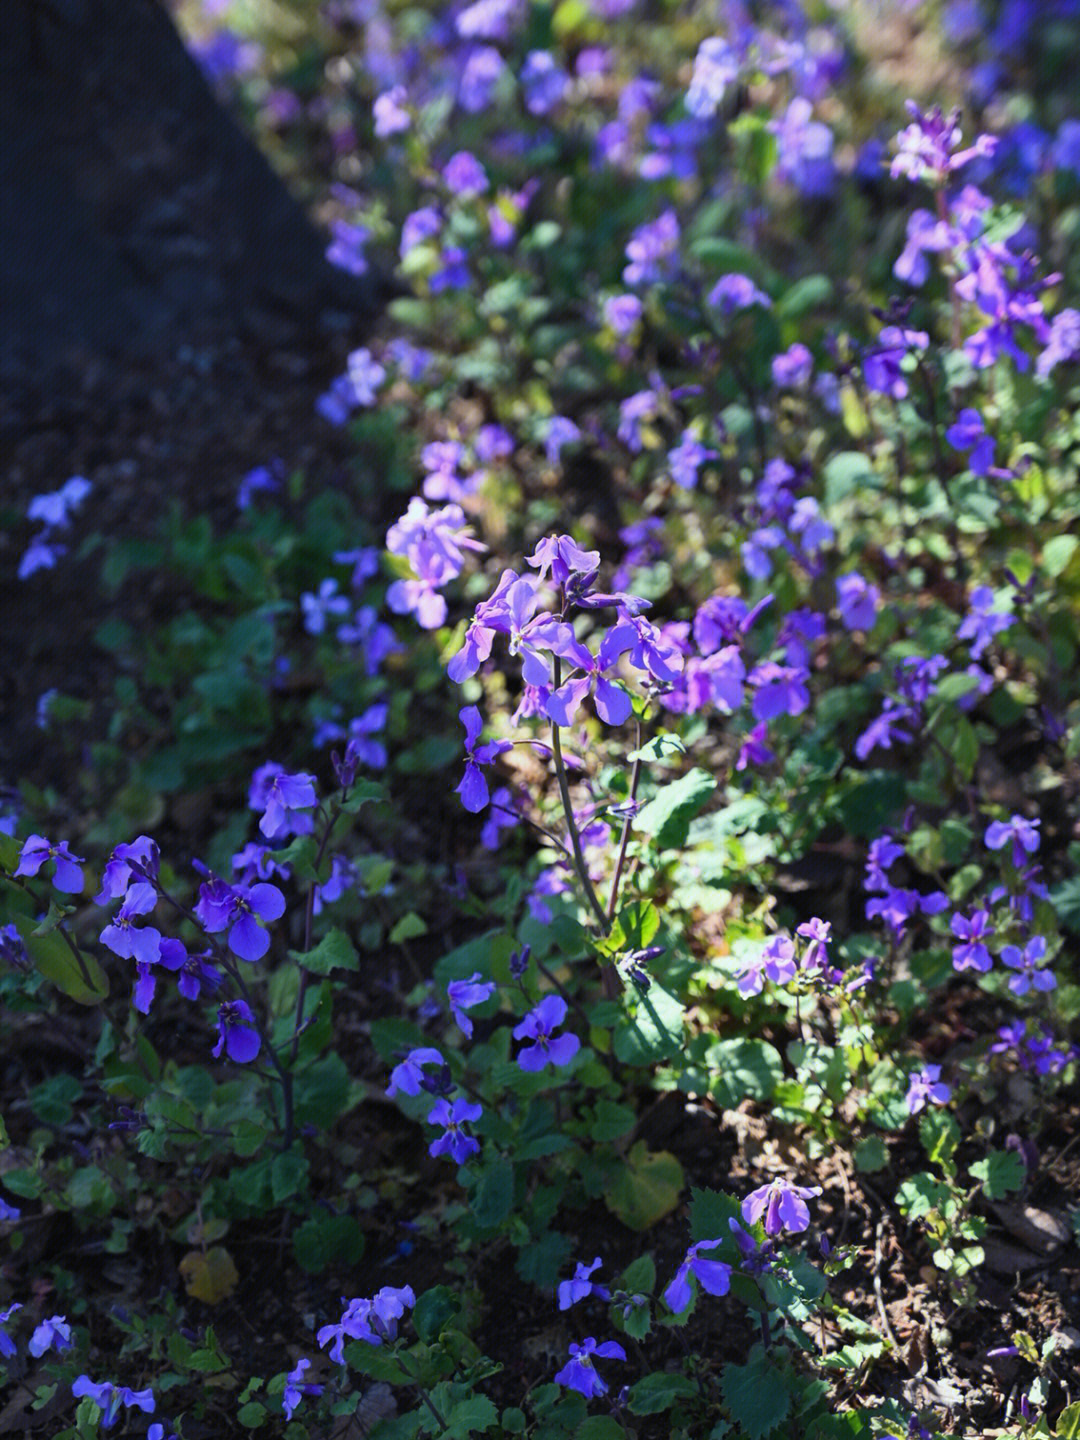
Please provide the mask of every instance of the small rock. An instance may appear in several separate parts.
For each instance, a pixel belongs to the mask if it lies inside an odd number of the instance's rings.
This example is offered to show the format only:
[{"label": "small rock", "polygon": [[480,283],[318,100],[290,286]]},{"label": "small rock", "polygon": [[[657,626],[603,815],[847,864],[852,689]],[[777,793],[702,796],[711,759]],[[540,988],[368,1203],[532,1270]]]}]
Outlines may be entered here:
[{"label": "small rock", "polygon": [[1068,1243],[1071,1235],[1070,1228],[1065,1218],[1025,1202],[1000,1202],[993,1205],[993,1210],[1009,1234],[1037,1253],[1049,1257],[1056,1253]]}]

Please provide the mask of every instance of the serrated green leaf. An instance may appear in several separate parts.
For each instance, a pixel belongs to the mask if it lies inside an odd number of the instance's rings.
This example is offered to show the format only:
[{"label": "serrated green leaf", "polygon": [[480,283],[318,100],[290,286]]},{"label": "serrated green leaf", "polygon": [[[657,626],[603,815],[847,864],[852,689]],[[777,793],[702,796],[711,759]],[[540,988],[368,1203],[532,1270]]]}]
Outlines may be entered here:
[{"label": "serrated green leaf", "polygon": [[358,970],[359,960],[353,944],[341,929],[334,928],[310,951],[305,952],[289,950],[290,958],[310,972],[322,976],[328,976],[333,969]]},{"label": "serrated green leaf", "polygon": [[301,1267],[310,1274],[318,1275],[332,1267],[339,1270],[354,1264],[361,1258],[364,1250],[364,1238],[355,1219],[347,1215],[334,1215],[323,1212],[312,1215],[295,1230],[293,1236],[293,1247],[296,1258]]},{"label": "serrated green leaf", "polygon": [[676,1373],[657,1372],[647,1376],[632,1386],[627,1403],[630,1413],[637,1415],[657,1414],[670,1408],[677,1400],[696,1394],[697,1390],[693,1382],[683,1375]]},{"label": "serrated green leaf", "polygon": [[723,1368],[721,1384],[724,1400],[737,1427],[752,1440],[759,1440],[777,1427],[789,1414],[791,1397],[774,1365],[758,1350],[752,1356],[748,1364],[741,1366],[729,1364]]},{"label": "serrated green leaf", "polygon": [[888,1150],[880,1136],[871,1134],[858,1143],[854,1152],[854,1162],[856,1169],[862,1173],[873,1174],[885,1168],[889,1163]]},{"label": "serrated green leaf", "polygon": [[507,1218],[513,1208],[514,1196],[514,1171],[512,1163],[503,1156],[481,1171],[472,1195],[470,1207],[479,1225],[485,1229],[495,1229]]},{"label": "serrated green leaf", "polygon": [[983,1159],[971,1165],[969,1173],[981,1182],[984,1195],[991,1200],[998,1200],[1023,1188],[1026,1177],[1026,1170],[1021,1156],[1014,1151],[993,1150]]}]

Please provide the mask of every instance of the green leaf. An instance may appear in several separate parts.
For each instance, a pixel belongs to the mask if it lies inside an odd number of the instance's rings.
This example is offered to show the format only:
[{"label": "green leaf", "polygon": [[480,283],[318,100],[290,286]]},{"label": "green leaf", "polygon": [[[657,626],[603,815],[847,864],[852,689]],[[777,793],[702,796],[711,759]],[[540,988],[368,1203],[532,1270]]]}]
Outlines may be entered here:
[{"label": "green leaf", "polygon": [[434,1432],[447,1440],[465,1440],[474,1434],[486,1432],[498,1420],[498,1413],[495,1405],[488,1396],[472,1394],[447,1404],[448,1394],[452,1395],[454,1390],[466,1388],[462,1386],[440,1385],[435,1387],[432,1398],[447,1422],[446,1429],[440,1428]]},{"label": "green leaf", "polygon": [[634,1128],[637,1117],[633,1108],[606,1099],[599,1099],[596,1108],[596,1118],[589,1124],[589,1135],[595,1142],[604,1143],[617,1139],[627,1134]]},{"label": "green leaf", "polygon": [[951,1174],[954,1169],[953,1158],[960,1144],[961,1136],[959,1124],[948,1110],[934,1109],[925,1111],[919,1122],[920,1137],[929,1160]]},{"label": "green leaf", "polygon": [[1080,540],[1073,534],[1059,534],[1049,539],[1043,547],[1042,558],[1043,566],[1050,577],[1056,578],[1064,573],[1077,550]]},{"label": "green leaf", "polygon": [[424,920],[414,912],[410,911],[399,919],[392,928],[388,938],[390,943],[398,944],[406,940],[418,937],[427,933],[427,926]]},{"label": "green leaf", "polygon": [[641,808],[634,822],[635,829],[641,833],[652,836],[659,849],[678,848],[685,844],[691,820],[698,814],[717,786],[716,776],[696,767],[682,777],[663,786],[656,796]]},{"label": "green leaf", "polygon": [[630,1229],[643,1231],[673,1211],[679,1203],[684,1182],[682,1167],[674,1156],[665,1151],[650,1153],[645,1142],[639,1140],[625,1158],[614,1181],[605,1194],[605,1205]]},{"label": "green leaf", "polygon": [[[722,1239],[734,1249],[734,1241],[731,1237],[729,1222],[732,1218],[742,1225],[740,1200],[728,1193],[694,1188],[691,1193],[690,1218],[690,1238],[693,1243],[705,1240]],[[722,1258],[723,1251],[710,1252],[710,1258]]]},{"label": "green leaf", "polygon": [[457,1293],[449,1287],[440,1285],[423,1292],[418,1298],[412,1314],[412,1322],[418,1336],[425,1344],[433,1344],[451,1320],[461,1312],[462,1302]]},{"label": "green leaf", "polygon": [[574,1245],[570,1238],[559,1232],[550,1230],[520,1250],[515,1267],[520,1278],[542,1290],[552,1290],[556,1284]]},{"label": "green leaf", "polygon": [[743,1366],[728,1364],[723,1369],[721,1383],[724,1400],[736,1425],[752,1440],[757,1440],[776,1428],[789,1414],[791,1397],[774,1366],[759,1348],[754,1352],[749,1363]]},{"label": "green leaf", "polygon": [[864,1138],[856,1147],[854,1153],[855,1168],[862,1173],[875,1173],[887,1167],[889,1160],[888,1150],[880,1136],[872,1134]]},{"label": "green leaf", "polygon": [[340,1270],[357,1263],[364,1251],[364,1237],[355,1219],[348,1215],[334,1215],[319,1211],[303,1222],[293,1234],[293,1248],[298,1263],[308,1274],[319,1275],[331,1267]]},{"label": "green leaf", "polygon": [[659,912],[650,900],[635,900],[621,909],[616,917],[608,935],[596,945],[598,951],[609,958],[627,951],[643,949],[650,945],[658,932],[660,923]]},{"label": "green leaf", "polygon": [[1026,1177],[1026,1171],[1022,1158],[1014,1151],[992,1150],[986,1158],[971,1165],[969,1173],[981,1182],[984,1195],[991,1200],[999,1200],[1023,1188]]},{"label": "green leaf", "polygon": [[1057,1440],[1080,1440],[1080,1400],[1068,1406],[1062,1410],[1058,1417],[1055,1425],[1054,1434]]},{"label": "green leaf", "polygon": [[681,1048],[683,1035],[683,1007],[677,998],[654,982],[647,990],[628,989],[623,993],[624,1016],[614,1032],[613,1045],[615,1054],[624,1064],[649,1065],[667,1058]]},{"label": "green leaf", "polygon": [[574,1440],[625,1440],[626,1433],[621,1424],[611,1416],[596,1415],[589,1417],[573,1429]]},{"label": "green leaf", "polygon": [[27,953],[38,971],[72,999],[81,1004],[94,1005],[101,1003],[109,994],[109,979],[95,958],[81,951],[82,966],[62,937],[55,930],[38,935],[36,922],[31,918],[16,915],[13,922],[26,947]]},{"label": "green leaf", "polygon": [[677,1400],[697,1394],[696,1386],[685,1376],[675,1373],[658,1373],[648,1375],[632,1386],[627,1403],[631,1413],[637,1415],[657,1414],[670,1408]]},{"label": "green leaf", "polygon": [[274,1157],[271,1167],[271,1189],[274,1203],[278,1204],[307,1188],[307,1182],[309,1163],[305,1156],[295,1151],[289,1151]]},{"label": "green leaf", "polygon": [[833,296],[833,284],[824,274],[811,274],[801,278],[789,287],[779,298],[776,305],[776,316],[782,320],[799,318],[811,310],[829,303]]},{"label": "green leaf", "polygon": [[506,1157],[501,1157],[481,1171],[469,1205],[478,1223],[483,1229],[494,1229],[501,1225],[513,1210],[514,1196],[514,1172],[512,1163]]},{"label": "green leaf", "polygon": [[656,1265],[651,1253],[644,1253],[635,1259],[622,1274],[619,1287],[631,1293],[639,1293],[652,1294],[656,1281]]},{"label": "green leaf", "polygon": [[763,1040],[739,1038],[720,1041],[709,1047],[705,1058],[710,1071],[709,1094],[722,1108],[735,1109],[747,1097],[759,1101],[767,1101],[772,1097],[783,1074],[782,1058],[774,1046]]},{"label": "green leaf", "polygon": [[342,930],[334,928],[310,951],[305,952],[289,950],[290,958],[310,972],[325,977],[335,968],[356,971],[359,967],[359,960],[354,946]]},{"label": "green leaf", "polygon": [[648,764],[668,760],[679,754],[687,754],[687,747],[678,735],[668,732],[659,732],[643,746],[629,753],[627,757],[628,763],[640,759]]}]

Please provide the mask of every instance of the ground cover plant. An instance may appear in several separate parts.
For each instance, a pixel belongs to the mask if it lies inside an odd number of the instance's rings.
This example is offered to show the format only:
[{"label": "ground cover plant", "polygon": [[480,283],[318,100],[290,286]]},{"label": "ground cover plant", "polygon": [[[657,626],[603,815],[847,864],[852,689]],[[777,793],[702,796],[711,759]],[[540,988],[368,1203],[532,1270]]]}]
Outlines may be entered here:
[{"label": "ground cover plant", "polygon": [[[323,425],[349,434],[357,464],[331,493],[263,455],[238,479],[233,523],[174,506],[137,542],[95,530],[93,477],[70,475],[5,522],[19,546],[21,583],[42,595],[75,557],[94,562],[110,694],[102,714],[60,690],[41,695],[37,719],[61,779],[6,794],[0,848],[4,1084],[0,1184],[2,1429],[57,1437],[268,1435],[799,1438],[1080,1435],[1080,1116],[1077,1111],[1080,492],[1077,488],[1079,130],[1066,85],[1080,6],[991,4],[651,6],[630,0],[248,6],[207,2],[186,12],[193,50],[323,211],[337,264],[395,267],[403,294],[318,405]],[[150,575],[174,577],[180,602],[152,632],[130,622],[134,597]],[[918,64],[890,73],[886,17]]]}]

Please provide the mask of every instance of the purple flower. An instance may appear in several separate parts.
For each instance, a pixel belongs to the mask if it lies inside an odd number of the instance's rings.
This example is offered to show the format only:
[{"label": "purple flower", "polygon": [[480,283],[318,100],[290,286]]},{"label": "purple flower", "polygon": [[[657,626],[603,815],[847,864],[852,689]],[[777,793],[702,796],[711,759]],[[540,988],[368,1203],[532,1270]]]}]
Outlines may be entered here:
[{"label": "purple flower", "polygon": [[567,1002],[560,995],[547,995],[512,1031],[514,1039],[531,1039],[535,1043],[520,1051],[517,1058],[520,1068],[528,1072],[540,1071],[550,1064],[557,1069],[570,1062],[580,1049],[580,1040],[570,1032],[554,1038],[552,1032],[566,1020]]},{"label": "purple flower", "polygon": [[350,353],[348,357],[347,377],[352,388],[352,401],[355,407],[368,407],[374,405],[378,389],[386,378],[386,369],[374,359],[369,349],[362,347]]},{"label": "purple flower", "polygon": [[880,600],[880,590],[856,573],[836,577],[837,603],[842,623],[850,631],[860,630],[869,631],[873,629]]},{"label": "purple flower", "polygon": [[693,489],[697,486],[699,468],[707,461],[717,458],[717,452],[703,446],[698,438],[689,430],[684,430],[679,445],[668,451],[668,462],[672,478],[677,485],[684,489]]},{"label": "purple flower", "polygon": [[338,580],[330,576],[322,581],[317,592],[305,592],[299,597],[304,626],[308,633],[315,635],[324,633],[329,615],[346,615],[351,607],[347,597],[338,594]]},{"label": "purple flower", "polygon": [[53,568],[61,556],[66,553],[66,546],[49,542],[45,537],[46,531],[32,538],[21,559],[18,569],[18,578],[22,580],[29,578],[40,569]]},{"label": "purple flower", "polygon": [[794,942],[786,936],[778,935],[771,938],[762,948],[755,958],[748,962],[736,976],[736,984],[740,994],[746,998],[762,992],[766,978],[779,985],[787,984],[795,978],[797,969]]},{"label": "purple flower", "polygon": [[695,61],[690,85],[685,100],[686,110],[698,119],[708,119],[715,115],[727,90],[738,78],[741,69],[739,56],[726,39],[719,36],[706,38],[700,45]]},{"label": "purple flower", "polygon": [[222,972],[207,962],[209,951],[190,956],[181,941],[170,938],[162,938],[158,962],[167,969],[178,973],[178,988],[183,996],[192,1002],[199,999],[204,988],[212,994],[220,987],[224,978]]},{"label": "purple flower", "polygon": [[385,1092],[388,1097],[393,1098],[398,1094],[417,1095],[421,1092],[425,1078],[423,1067],[427,1065],[437,1065],[441,1067],[445,1065],[444,1058],[438,1050],[428,1047],[420,1047],[409,1051],[394,1068],[391,1074],[390,1084]]},{"label": "purple flower", "polygon": [[318,1384],[304,1383],[303,1378],[305,1371],[310,1368],[310,1361],[306,1358],[300,1358],[292,1371],[287,1374],[282,1400],[286,1420],[291,1420],[293,1414],[303,1396],[317,1396],[323,1393],[324,1386]]},{"label": "purple flower", "polygon": [[31,834],[23,844],[18,866],[12,874],[16,877],[24,876],[35,877],[43,865],[50,860],[54,862],[54,887],[64,893],[80,894],[84,887],[84,877],[80,866],[86,862],[71,853],[66,841],[53,844],[41,836]]},{"label": "purple flower", "polygon": [[54,1315],[38,1324],[28,1344],[29,1355],[38,1358],[51,1348],[59,1352],[72,1348],[74,1344],[71,1334],[71,1328],[64,1316]]},{"label": "purple flower", "polygon": [[905,176],[913,181],[925,180],[935,186],[944,185],[950,175],[976,157],[992,155],[997,145],[996,137],[984,134],[977,137],[973,146],[959,150],[962,134],[959,125],[959,111],[954,111],[946,117],[937,105],[929,112],[922,112],[913,100],[907,100],[906,107],[913,120],[896,138],[897,152],[889,169],[893,178]]},{"label": "purple flower", "polygon": [[864,354],[863,365],[864,380],[869,390],[889,395],[896,400],[907,396],[909,388],[901,365],[907,355],[921,353],[929,347],[929,334],[891,325],[883,328],[876,347]]},{"label": "purple flower", "polygon": [[885,832],[882,836],[875,838],[868,847],[864,888],[869,892],[884,891],[890,888],[886,873],[893,863],[905,853],[904,846],[895,842],[889,833]]},{"label": "purple flower", "polygon": [[568,76],[547,50],[533,50],[527,54],[520,70],[519,77],[525,99],[526,107],[532,115],[545,115],[557,106],[565,95],[569,82]]},{"label": "purple flower", "polygon": [[94,899],[94,904],[103,905],[112,899],[122,899],[127,896],[129,884],[142,885],[157,879],[159,873],[160,859],[159,847],[151,837],[143,835],[129,844],[123,842],[114,848],[103,870],[101,889]]},{"label": "purple flower", "polygon": [[969,464],[971,471],[977,476],[985,476],[990,472],[994,456],[994,440],[986,431],[982,416],[975,409],[965,408],[960,411],[956,420],[945,432],[948,443],[957,450],[970,451]]},{"label": "purple flower", "polygon": [[1041,963],[1046,957],[1047,945],[1045,937],[1035,934],[1023,949],[1010,945],[1004,946],[1001,951],[1001,959],[1006,966],[1020,972],[1009,979],[1009,988],[1015,995],[1025,995],[1032,989],[1041,992],[1047,992],[1056,988],[1056,978],[1049,969],[1041,968]]},{"label": "purple flower", "polygon": [[960,914],[954,914],[951,920],[951,930],[963,943],[952,948],[954,968],[958,971],[971,968],[981,972],[988,972],[992,967],[992,959],[989,951],[982,941],[995,933],[989,922],[989,913],[983,909],[974,911],[970,919]]},{"label": "purple flower", "polygon": [[135,1391],[125,1386],[117,1386],[108,1381],[95,1384],[85,1375],[80,1375],[72,1385],[72,1394],[77,1398],[90,1397],[102,1412],[100,1422],[101,1428],[110,1428],[117,1420],[121,1405],[128,1408],[137,1407],[147,1413],[154,1413],[155,1400],[151,1389]]},{"label": "purple flower", "polygon": [[682,1314],[692,1300],[691,1274],[704,1290],[711,1295],[720,1296],[729,1292],[732,1267],[722,1261],[702,1259],[699,1252],[711,1250],[722,1244],[721,1239],[699,1241],[689,1247],[684,1260],[663,1294],[663,1300],[674,1315]]},{"label": "purple flower", "polygon": [[638,297],[630,294],[619,294],[606,299],[603,306],[603,320],[620,339],[626,340],[641,321],[643,310],[642,303]]},{"label": "purple flower", "polygon": [[821,1194],[821,1187],[802,1187],[793,1185],[781,1176],[758,1188],[743,1200],[741,1210],[744,1223],[751,1224],[763,1217],[766,1235],[775,1237],[785,1230],[796,1233],[807,1229],[810,1222],[809,1211],[805,1201]]},{"label": "purple flower", "polygon": [[637,229],[626,247],[626,255],[629,262],[623,271],[623,281],[628,285],[645,284],[663,280],[670,274],[677,262],[680,228],[675,212],[669,209],[665,211],[654,221],[648,222]]},{"label": "purple flower", "polygon": [[465,706],[458,715],[465,728],[466,769],[464,777],[456,788],[464,807],[471,813],[478,813],[490,803],[487,782],[480,767],[490,763],[500,754],[512,748],[512,741],[492,741],[480,746],[476,745],[484,723],[477,706]]},{"label": "purple flower", "polygon": [[589,1276],[603,1264],[599,1256],[589,1265],[580,1262],[576,1264],[574,1276],[569,1280],[561,1282],[558,1287],[559,1310],[566,1310],[590,1295],[594,1295],[606,1303],[610,1298],[610,1291],[603,1286],[590,1281]]},{"label": "purple flower", "polygon": [[466,1009],[471,1008],[488,1000],[497,988],[494,982],[481,981],[481,973],[477,971],[467,979],[455,980],[447,984],[447,995],[452,1015],[459,1028],[470,1039],[473,1033],[473,1025],[471,1020],[465,1013]]},{"label": "purple flower", "polygon": [[270,922],[280,918],[285,909],[284,895],[277,887],[267,883],[260,883],[250,886],[231,886],[216,876],[200,887],[200,897],[194,908],[205,930],[212,934],[228,929],[228,946],[239,958],[252,962],[259,960],[269,949],[270,935],[258,921]]},{"label": "purple flower", "polygon": [[460,151],[453,154],[442,170],[442,179],[452,194],[462,198],[483,194],[489,187],[489,180],[483,165],[470,151]]},{"label": "purple flower", "polygon": [[1051,321],[1045,345],[1036,361],[1036,374],[1044,379],[1058,364],[1076,361],[1080,354],[1080,311],[1072,308],[1061,310]]},{"label": "purple flower", "polygon": [[772,307],[771,299],[755,285],[750,278],[743,274],[735,273],[723,276],[709,293],[706,303],[726,317],[738,311],[756,305],[767,309]]},{"label": "purple flower", "polygon": [[397,1321],[403,1317],[406,1309],[415,1305],[415,1295],[411,1286],[399,1287],[388,1287],[381,1288],[372,1299],[355,1297],[349,1301],[339,1323],[322,1327],[317,1334],[317,1342],[321,1348],[332,1338],[335,1342],[330,1352],[330,1359],[344,1366],[344,1343],[346,1338],[355,1339],[374,1346],[380,1346],[384,1340],[394,1340],[397,1335]]},{"label": "purple flower", "polygon": [[[0,1222],[16,1222],[21,1216],[21,1210],[9,1204],[0,1196]],[[0,1316],[0,1320],[6,1317]]]},{"label": "purple flower", "polygon": [[587,581],[594,576],[600,565],[600,555],[598,551],[585,551],[568,535],[544,537],[536,546],[532,555],[526,557],[526,563],[537,570],[537,580],[544,580],[550,575],[553,583],[565,589],[573,576]]},{"label": "purple flower", "polygon": [[861,761],[866,760],[875,748],[891,749],[894,742],[910,742],[913,738],[912,732],[904,727],[917,720],[917,714],[912,708],[888,697],[881,714],[857,737],[854,749],[856,757]]},{"label": "purple flower", "polygon": [[801,389],[809,383],[813,370],[813,356],[807,347],[799,342],[795,342],[785,351],[775,356],[771,363],[773,383],[779,388]]},{"label": "purple flower", "polygon": [[287,774],[281,766],[269,761],[254,772],[248,799],[249,808],[264,811],[258,827],[272,841],[284,839],[289,833],[310,834],[313,827],[312,817],[296,813],[314,807],[317,801],[314,785],[315,776],[305,773]]},{"label": "purple flower", "polygon": [[427,206],[407,215],[402,225],[399,250],[402,260],[415,248],[441,232],[443,221],[440,212],[434,206]]},{"label": "purple flower", "polygon": [[397,85],[376,98],[373,107],[374,129],[377,137],[386,138],[406,131],[412,126],[412,117],[404,107],[407,101],[407,92],[403,86]]},{"label": "purple flower", "polygon": [[507,40],[522,20],[522,0],[475,0],[457,16],[455,27],[460,37],[467,39]]},{"label": "purple flower", "polygon": [[952,1092],[948,1085],[940,1081],[941,1065],[927,1065],[920,1071],[910,1072],[908,1089],[905,1099],[909,1114],[914,1115],[918,1113],[929,1103],[940,1105],[947,1104],[951,1098]]},{"label": "purple flower", "polygon": [[444,1127],[444,1133],[429,1144],[429,1153],[433,1158],[443,1155],[449,1155],[457,1165],[464,1165],[472,1155],[479,1153],[480,1146],[478,1141],[466,1133],[462,1127],[481,1118],[482,1106],[460,1099],[456,1100],[452,1107],[447,1099],[441,1098],[427,1117],[427,1123]]},{"label": "purple flower", "polygon": [[[3,1329],[0,1329],[0,1358],[11,1358],[17,1354],[17,1347],[14,1342]],[[16,1302],[0,1312],[0,1326],[6,1323],[12,1314],[23,1308],[22,1303]]]},{"label": "purple flower", "polygon": [[972,591],[969,613],[963,620],[957,630],[957,639],[971,641],[970,652],[973,659],[978,659],[997,634],[1011,627],[1015,622],[1015,615],[993,611],[994,593],[989,587],[981,586]]},{"label": "purple flower", "polygon": [[458,92],[458,102],[467,113],[474,114],[484,111],[490,103],[497,85],[507,68],[499,51],[491,46],[479,46],[470,53],[461,74]]},{"label": "purple flower", "polygon": [[757,689],[751,706],[755,720],[768,721],[782,714],[797,715],[806,710],[809,704],[808,673],[804,667],[783,666],[771,661],[766,661],[755,667],[748,677],[748,683]]},{"label": "purple flower", "polygon": [[834,188],[836,171],[833,159],[834,136],[828,125],[812,119],[813,105],[804,95],[792,99],[783,115],[769,122],[768,129],[777,137],[777,161],[775,171],[777,178],[791,184],[803,194],[811,198],[828,196]]},{"label": "purple flower", "polygon": [[132,958],[145,965],[153,964],[159,959],[162,936],[158,930],[149,926],[140,928],[134,924],[135,920],[153,910],[157,902],[157,894],[150,885],[140,884],[131,888],[124,902],[112,920],[101,932],[99,940],[121,958]]},{"label": "purple flower", "polygon": [[80,476],[70,478],[58,491],[34,496],[27,509],[27,518],[39,521],[50,527],[61,527],[68,524],[72,514],[82,503],[93,487],[88,480]]},{"label": "purple flower", "polygon": [[760,722],[747,734],[740,749],[736,762],[735,769],[741,771],[751,766],[758,766],[772,763],[777,757],[766,743],[768,731],[767,722]]},{"label": "purple flower", "polygon": [[1033,854],[1038,848],[1040,841],[1038,830],[1041,822],[1038,818],[1030,820],[1020,814],[1015,814],[1007,821],[994,821],[988,826],[984,839],[987,848],[997,851],[1012,841],[1012,858],[1014,866],[1019,869],[1025,864],[1025,855]]},{"label": "purple flower", "polygon": [[594,1337],[586,1337],[580,1345],[572,1343],[569,1348],[570,1360],[554,1377],[554,1383],[576,1390],[588,1399],[605,1394],[608,1387],[595,1370],[592,1357],[596,1356],[626,1361],[626,1355],[622,1346],[613,1340],[598,1345]]},{"label": "purple flower", "polygon": [[[329,262],[356,276],[365,274],[369,267],[363,250],[370,238],[370,231],[364,226],[349,223],[339,218],[331,222],[330,228],[332,239],[325,256]],[[261,484],[258,488],[278,488],[276,481],[267,486]]]},{"label": "purple flower", "polygon": [[257,1056],[261,1047],[261,1039],[255,1027],[255,1018],[249,1006],[243,1000],[233,1000],[220,1005],[218,1011],[218,1041],[212,1053],[215,1058],[220,1058],[224,1049],[231,1060],[241,1064],[250,1062]]}]

